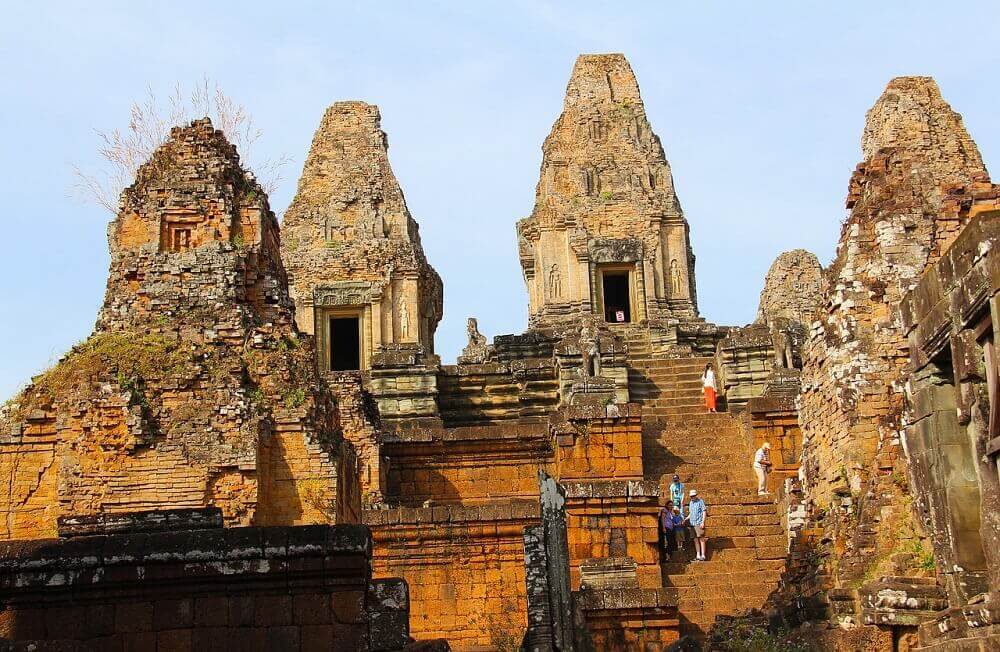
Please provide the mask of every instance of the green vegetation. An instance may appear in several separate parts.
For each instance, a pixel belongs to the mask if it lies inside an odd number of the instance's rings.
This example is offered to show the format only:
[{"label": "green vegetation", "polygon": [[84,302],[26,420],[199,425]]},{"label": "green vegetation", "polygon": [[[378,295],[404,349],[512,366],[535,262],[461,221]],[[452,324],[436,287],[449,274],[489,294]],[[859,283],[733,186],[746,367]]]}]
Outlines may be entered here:
[{"label": "green vegetation", "polygon": [[73,389],[93,382],[102,376],[113,375],[123,388],[133,390],[141,387],[144,379],[171,375],[191,369],[192,360],[190,354],[182,348],[179,341],[159,335],[133,332],[100,333],[77,345],[55,366],[34,379],[33,386],[38,393],[54,398]]},{"label": "green vegetation", "polygon": [[300,388],[294,388],[285,393],[283,397],[283,402],[286,408],[291,409],[297,408],[305,402],[306,396],[304,389]]},{"label": "green vegetation", "polygon": [[810,652],[814,649],[804,641],[798,640],[787,631],[782,629],[774,631],[769,630],[764,623],[748,619],[737,619],[714,631],[711,637],[718,647],[711,648],[729,652]]},{"label": "green vegetation", "polygon": [[611,191],[605,190],[600,193],[600,198],[604,201],[609,201],[613,199],[613,194]]},{"label": "green vegetation", "polygon": [[932,551],[927,551],[920,540],[912,540],[911,551],[915,558],[918,568],[927,571],[934,571],[936,568],[936,561]]}]

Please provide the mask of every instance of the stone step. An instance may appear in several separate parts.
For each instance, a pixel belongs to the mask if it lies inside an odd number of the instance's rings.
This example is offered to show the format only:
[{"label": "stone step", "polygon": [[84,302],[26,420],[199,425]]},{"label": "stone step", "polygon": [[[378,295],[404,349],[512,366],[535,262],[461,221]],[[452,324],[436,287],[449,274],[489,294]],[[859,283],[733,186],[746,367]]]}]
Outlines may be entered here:
[{"label": "stone step", "polygon": [[655,365],[682,366],[696,367],[700,370],[704,369],[705,365],[711,362],[714,364],[713,358],[705,357],[665,357],[656,355],[644,357],[630,357],[628,361],[631,366],[640,367]]}]

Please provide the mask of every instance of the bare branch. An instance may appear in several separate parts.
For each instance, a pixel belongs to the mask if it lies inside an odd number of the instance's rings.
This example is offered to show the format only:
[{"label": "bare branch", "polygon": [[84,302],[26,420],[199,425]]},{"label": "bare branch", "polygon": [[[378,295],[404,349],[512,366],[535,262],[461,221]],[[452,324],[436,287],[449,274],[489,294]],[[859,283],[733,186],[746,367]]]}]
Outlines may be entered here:
[{"label": "bare branch", "polygon": [[132,103],[127,129],[97,130],[99,141],[98,151],[104,162],[102,167],[91,172],[74,165],[75,193],[116,215],[121,192],[134,181],[138,168],[150,158],[155,150],[167,140],[171,128],[201,117],[210,117],[215,127],[221,130],[240,153],[243,167],[254,175],[266,193],[271,194],[279,187],[283,178],[281,171],[292,159],[284,154],[274,159],[254,160],[253,150],[262,133],[245,107],[226,94],[206,76],[200,82],[193,84],[186,101],[180,83],[176,84],[165,103],[161,103],[150,87],[143,101]]}]

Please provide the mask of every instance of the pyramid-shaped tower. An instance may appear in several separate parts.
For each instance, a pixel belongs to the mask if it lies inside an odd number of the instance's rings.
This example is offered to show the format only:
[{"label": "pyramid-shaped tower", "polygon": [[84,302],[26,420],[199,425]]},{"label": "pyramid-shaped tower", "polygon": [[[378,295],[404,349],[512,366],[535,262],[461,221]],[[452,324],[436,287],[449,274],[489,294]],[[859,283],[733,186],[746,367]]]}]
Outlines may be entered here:
[{"label": "pyramid-shaped tower", "polygon": [[659,139],[650,127],[635,76],[623,54],[581,55],[577,60],[568,85],[563,110],[543,144],[543,158],[533,214],[517,223],[520,258],[529,296],[529,324],[540,328],[576,318],[582,313],[602,316],[608,323],[639,323],[665,319],[691,320],[697,317],[693,254],[689,242],[689,230],[675,191],[670,167]]},{"label": "pyramid-shaped tower", "polygon": [[442,282],[423,254],[417,224],[410,214],[402,191],[389,164],[387,136],[381,129],[379,107],[361,102],[338,102],[328,108],[315,134],[296,193],[284,219],[282,253],[290,279],[290,290],[296,306],[296,320],[300,330],[317,335],[320,369],[335,371],[370,368],[373,353],[402,346],[430,356],[433,352],[433,336],[442,315]]}]

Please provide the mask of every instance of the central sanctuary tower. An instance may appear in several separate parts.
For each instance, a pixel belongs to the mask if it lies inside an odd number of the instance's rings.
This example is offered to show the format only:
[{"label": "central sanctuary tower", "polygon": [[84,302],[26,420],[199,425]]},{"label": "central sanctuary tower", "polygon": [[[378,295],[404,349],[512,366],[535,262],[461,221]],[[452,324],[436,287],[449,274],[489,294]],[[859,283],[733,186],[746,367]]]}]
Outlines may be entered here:
[{"label": "central sanctuary tower", "polygon": [[693,255],[689,241],[689,229],[674,188],[671,170],[660,141],[649,125],[634,73],[623,54],[580,55],[568,84],[563,110],[543,144],[543,157],[533,213],[517,223],[520,260],[529,296],[529,325],[534,328],[558,325],[588,312],[612,324],[698,321]]}]

